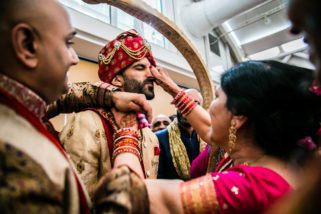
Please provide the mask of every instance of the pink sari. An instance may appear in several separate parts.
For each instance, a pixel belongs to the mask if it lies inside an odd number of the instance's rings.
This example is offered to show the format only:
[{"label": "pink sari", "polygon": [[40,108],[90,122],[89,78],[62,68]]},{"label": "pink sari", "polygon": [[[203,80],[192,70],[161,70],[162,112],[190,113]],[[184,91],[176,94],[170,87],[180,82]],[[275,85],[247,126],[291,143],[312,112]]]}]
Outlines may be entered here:
[{"label": "pink sari", "polygon": [[196,178],[204,175],[208,172],[211,172],[218,171],[218,168],[221,164],[220,168],[225,169],[231,166],[232,162],[229,164],[225,166],[222,162],[223,159],[225,159],[224,154],[224,150],[218,147],[214,148],[214,150],[212,149],[210,145],[207,145],[205,149],[194,159],[191,165],[190,172],[190,177],[192,178]]},{"label": "pink sari", "polygon": [[210,155],[210,148],[208,145],[193,161],[191,165],[190,172],[190,177],[192,178],[196,178],[206,174],[208,166]]},{"label": "pink sari", "polygon": [[223,172],[218,172],[212,173],[191,181],[182,183],[181,188],[181,197],[185,213],[263,213],[272,204],[281,197],[292,190],[287,181],[275,172],[269,169],[261,167],[254,167],[242,165],[230,168]]}]

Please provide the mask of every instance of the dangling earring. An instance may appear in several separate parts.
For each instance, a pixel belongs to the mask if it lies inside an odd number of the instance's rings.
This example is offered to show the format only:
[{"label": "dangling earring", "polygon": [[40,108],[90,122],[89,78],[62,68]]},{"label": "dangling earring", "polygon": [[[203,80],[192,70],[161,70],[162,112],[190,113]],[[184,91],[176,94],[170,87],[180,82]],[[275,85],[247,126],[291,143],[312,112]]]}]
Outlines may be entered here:
[{"label": "dangling earring", "polygon": [[229,129],[229,138],[228,143],[229,153],[231,154],[235,147],[236,139],[237,139],[236,134],[237,131],[236,127],[236,123],[234,119],[232,119],[230,128]]}]

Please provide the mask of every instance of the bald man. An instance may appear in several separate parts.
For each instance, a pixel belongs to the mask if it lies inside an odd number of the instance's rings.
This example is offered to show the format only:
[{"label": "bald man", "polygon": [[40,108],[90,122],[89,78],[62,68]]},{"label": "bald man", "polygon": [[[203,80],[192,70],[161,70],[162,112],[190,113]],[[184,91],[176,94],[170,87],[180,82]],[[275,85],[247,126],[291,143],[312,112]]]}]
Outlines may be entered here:
[{"label": "bald man", "polygon": [[[158,178],[167,179],[179,179],[188,180],[190,177],[190,166],[193,160],[197,157],[201,150],[205,147],[205,143],[201,141],[199,137],[191,125],[181,113],[177,111],[177,117],[166,129],[156,132],[160,145],[161,152],[160,153],[159,165]],[[201,95],[197,90],[193,89],[187,89],[186,91],[199,105],[203,105],[203,99]]]},{"label": "bald man", "polygon": [[171,120],[168,116],[161,114],[159,115],[158,115],[153,119],[152,124],[152,131],[155,132],[165,129],[171,122]]},{"label": "bald man", "polygon": [[[77,64],[79,60],[72,46],[75,32],[71,26],[66,12],[57,0],[12,0],[8,1],[0,1],[0,117],[1,124],[0,131],[0,213],[90,213],[90,202],[83,185],[69,159],[60,145],[59,140],[54,137],[43,124],[43,120],[47,103],[51,103],[67,91],[67,79],[66,74],[71,66]],[[96,212],[133,212],[138,209],[142,212],[149,209],[140,203],[130,204],[134,193],[140,196],[146,193],[145,189],[136,188],[134,183],[139,184],[140,180],[132,181],[138,177],[127,168],[122,167],[118,169],[117,173],[108,175],[102,179],[101,185],[97,188],[95,204]],[[123,192],[123,187],[133,189],[135,193]],[[114,192],[121,193],[121,197],[113,197]],[[113,182],[113,177],[124,178]],[[107,206],[105,198],[110,197]],[[121,186],[116,182],[121,182]]]}]

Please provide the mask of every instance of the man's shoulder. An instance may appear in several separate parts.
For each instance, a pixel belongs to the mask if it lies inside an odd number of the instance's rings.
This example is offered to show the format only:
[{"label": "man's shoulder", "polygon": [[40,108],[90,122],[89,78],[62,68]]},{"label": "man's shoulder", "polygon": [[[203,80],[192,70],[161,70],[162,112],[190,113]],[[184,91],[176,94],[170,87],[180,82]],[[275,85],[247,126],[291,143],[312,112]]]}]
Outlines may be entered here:
[{"label": "man's shoulder", "polygon": [[159,141],[157,137],[153,131],[152,133],[152,130],[148,127],[144,127],[146,128],[142,128],[141,130],[142,136],[143,134],[144,141],[146,141],[150,142],[150,145],[153,141],[153,143],[158,144],[159,144]]},{"label": "man's shoulder", "polygon": [[100,117],[100,109],[86,109],[77,113],[73,113],[69,118],[67,123],[76,123],[74,122],[85,124],[83,125],[89,124],[96,123],[96,122],[101,120]]},{"label": "man's shoulder", "polygon": [[168,144],[169,135],[168,133],[168,129],[164,129],[162,130],[161,130],[155,133],[155,135],[156,135],[158,139],[160,144]]},{"label": "man's shoulder", "polygon": [[22,150],[18,148],[13,144],[7,141],[0,139],[0,157],[1,155],[3,161],[1,161],[0,168],[4,169],[9,167],[13,169],[13,168],[17,168],[21,172],[25,170],[30,174],[32,173],[28,169],[32,168],[33,170],[31,171],[37,170],[42,173],[40,174],[45,174],[40,164],[35,161],[34,158],[31,153],[27,154]]},{"label": "man's shoulder", "polygon": [[77,113],[75,113],[75,115],[88,116],[96,115],[100,115],[105,114],[109,116],[107,117],[111,117],[113,116],[111,112],[111,111],[106,110],[101,108],[87,108]]},{"label": "man's shoulder", "polygon": [[[0,164],[0,171],[1,179],[3,182],[1,188],[3,190],[1,195],[3,196],[0,200],[0,204],[2,204],[1,211],[4,213],[15,213],[23,210],[28,213],[35,212],[40,212],[45,209],[47,213],[60,213],[62,210],[61,202],[53,204],[47,203],[49,201],[55,201],[63,199],[63,193],[60,186],[55,183],[50,177],[44,167],[36,159],[36,155],[28,154],[8,142],[0,140],[0,155],[1,159]],[[33,203],[33,197],[38,197],[49,199],[39,203]]]},{"label": "man's shoulder", "polygon": [[75,113],[70,116],[69,117],[67,122],[64,127],[60,133],[60,139],[64,145],[65,141],[68,141],[72,136],[74,137],[89,136],[89,135],[84,134],[86,133],[91,135],[94,136],[98,129],[99,130],[104,130],[104,128],[100,117],[98,113],[92,110],[88,109],[77,113]]},{"label": "man's shoulder", "polygon": [[158,137],[166,137],[167,136],[168,138],[168,130],[166,127],[165,129],[155,132],[155,135]]}]

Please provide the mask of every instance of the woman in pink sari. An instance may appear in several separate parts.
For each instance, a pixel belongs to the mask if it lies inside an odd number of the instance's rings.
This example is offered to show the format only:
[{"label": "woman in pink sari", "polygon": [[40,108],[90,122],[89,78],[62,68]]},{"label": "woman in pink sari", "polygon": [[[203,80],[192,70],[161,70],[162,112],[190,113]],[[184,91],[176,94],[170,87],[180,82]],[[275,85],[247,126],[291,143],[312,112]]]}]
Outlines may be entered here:
[{"label": "woman in pink sari", "polygon": [[[315,146],[313,141],[318,139],[316,134],[320,124],[321,108],[321,99],[311,89],[313,75],[311,70],[301,68],[272,61],[248,61],[235,66],[222,75],[220,87],[216,91],[216,98],[210,106],[209,113],[199,106],[169,78],[165,71],[158,69],[152,69],[153,74],[159,84],[174,97],[173,103],[189,121],[205,142],[214,142],[228,153],[218,165],[216,171],[186,182],[178,180],[145,180],[150,212],[155,213],[263,213],[278,199],[295,189],[297,185],[297,179],[301,177],[300,170],[300,164]],[[139,173],[139,169],[133,169]]]}]

